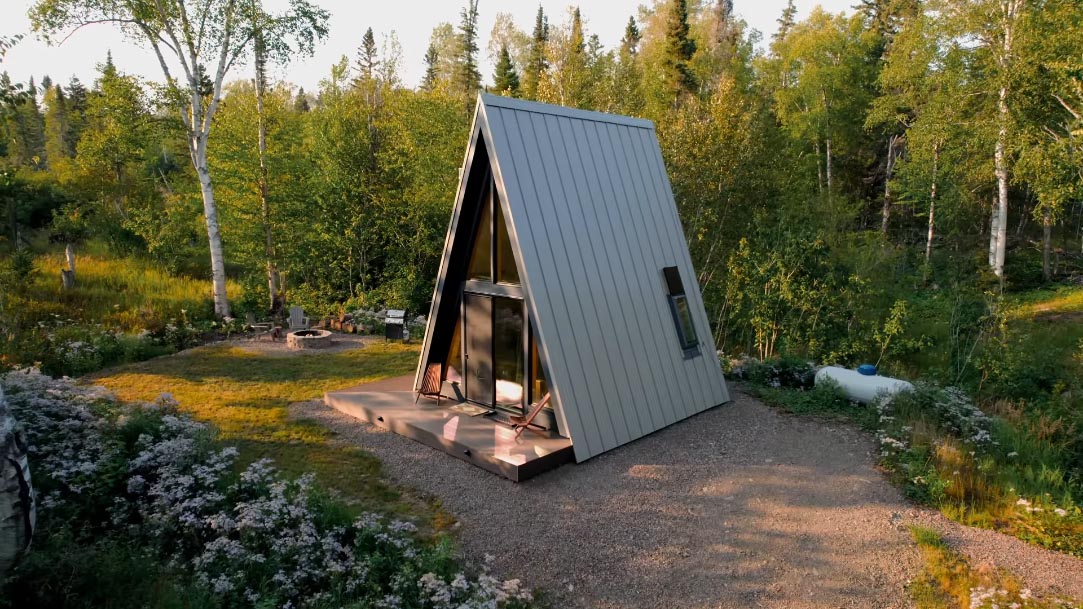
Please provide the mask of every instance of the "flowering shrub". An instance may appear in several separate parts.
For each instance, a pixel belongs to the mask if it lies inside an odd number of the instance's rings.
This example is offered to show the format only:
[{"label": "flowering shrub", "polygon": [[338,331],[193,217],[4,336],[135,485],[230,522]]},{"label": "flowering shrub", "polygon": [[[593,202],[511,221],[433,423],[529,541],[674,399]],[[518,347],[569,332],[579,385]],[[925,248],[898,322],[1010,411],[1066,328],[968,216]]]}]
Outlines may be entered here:
[{"label": "flowering shrub", "polygon": [[[1083,514],[1073,501],[1072,482],[1060,471],[1044,465],[1044,455],[1033,455],[1027,461],[1008,446],[1019,446],[1020,450],[1034,450],[1034,441],[1020,443],[1003,422],[986,414],[960,389],[918,382],[913,390],[879,398],[874,404],[878,417],[877,433],[881,463],[913,499],[938,506],[949,515],[968,524],[995,527],[1037,544],[1077,555],[1083,555]],[[1059,489],[1061,494],[1055,497],[1041,488]],[[1035,461],[1043,464],[1037,470],[1032,465]]]},{"label": "flowering shrub", "polygon": [[[503,582],[486,573],[471,574],[458,568],[448,543],[429,543],[420,538],[414,524],[367,513],[353,519],[315,487],[311,475],[287,480],[265,459],[240,468],[235,447],[216,448],[210,428],[179,413],[176,403],[167,394],[153,404],[119,405],[103,388],[82,386],[24,369],[0,377],[14,415],[26,429],[33,472],[40,491],[42,532],[63,541],[57,552],[74,552],[72,545],[98,544],[103,539],[177,574],[178,581],[218,607],[398,607],[452,609],[527,607],[533,598],[516,580]],[[85,597],[85,591],[65,588],[70,582],[35,582],[35,578],[55,578],[55,570],[31,563],[17,568],[4,597],[17,606],[49,606],[64,597]],[[128,590],[94,590],[113,606],[123,605]],[[131,606],[154,604],[131,599]],[[46,538],[44,553],[52,547]]]},{"label": "flowering shrub", "polygon": [[232,319],[221,321],[189,321],[183,310],[181,316],[168,322],[151,320],[146,328],[137,333],[129,333],[100,324],[87,325],[54,314],[30,327],[19,331],[6,341],[0,337],[0,368],[33,365],[47,374],[58,376],[80,376],[117,364],[144,360],[197,346],[210,338],[229,335],[243,330],[243,322]]}]

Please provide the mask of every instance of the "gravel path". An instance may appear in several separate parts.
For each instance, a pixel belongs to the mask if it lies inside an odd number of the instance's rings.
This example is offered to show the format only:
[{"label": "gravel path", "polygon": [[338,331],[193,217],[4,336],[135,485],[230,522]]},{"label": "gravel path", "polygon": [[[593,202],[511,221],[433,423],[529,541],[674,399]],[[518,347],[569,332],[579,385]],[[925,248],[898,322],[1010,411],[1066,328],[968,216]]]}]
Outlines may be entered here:
[{"label": "gravel path", "polygon": [[872,438],[846,425],[784,415],[743,394],[736,392],[734,401],[582,464],[565,466],[521,484],[512,483],[415,442],[357,421],[316,401],[293,405],[292,414],[318,420],[335,431],[341,440],[364,448],[382,459],[386,473],[403,484],[434,496],[460,520],[460,543],[473,561],[491,553],[495,573],[543,589],[556,606],[598,609],[764,607],[794,608],[845,607],[901,608],[911,606],[904,586],[921,566],[906,525],[916,523],[946,531],[963,552],[985,562],[994,557],[1013,556],[999,566],[1013,568],[1033,588],[1083,596],[1083,561],[1036,548],[997,533],[968,529],[908,504],[874,467]]}]

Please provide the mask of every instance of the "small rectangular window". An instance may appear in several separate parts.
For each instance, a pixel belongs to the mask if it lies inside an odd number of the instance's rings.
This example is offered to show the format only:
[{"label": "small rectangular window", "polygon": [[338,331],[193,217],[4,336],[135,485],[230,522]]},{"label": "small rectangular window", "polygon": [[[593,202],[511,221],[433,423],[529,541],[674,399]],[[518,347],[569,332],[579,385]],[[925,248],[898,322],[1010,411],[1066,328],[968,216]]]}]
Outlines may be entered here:
[{"label": "small rectangular window", "polygon": [[663,274],[666,284],[671,311],[673,315],[679,342],[686,355],[695,355],[698,351],[698,339],[689,304],[678,269],[674,267],[664,267]]}]

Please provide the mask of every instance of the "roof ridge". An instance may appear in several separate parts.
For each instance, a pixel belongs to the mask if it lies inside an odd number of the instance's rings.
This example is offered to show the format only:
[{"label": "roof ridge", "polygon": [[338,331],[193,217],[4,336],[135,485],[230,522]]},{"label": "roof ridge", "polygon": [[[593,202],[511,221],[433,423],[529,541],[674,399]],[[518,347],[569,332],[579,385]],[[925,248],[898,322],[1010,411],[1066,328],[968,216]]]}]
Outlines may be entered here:
[{"label": "roof ridge", "polygon": [[497,107],[533,113],[553,115],[582,120],[622,125],[653,130],[655,124],[650,120],[609,113],[581,109],[508,97],[487,93],[479,93],[479,103],[485,107]]}]

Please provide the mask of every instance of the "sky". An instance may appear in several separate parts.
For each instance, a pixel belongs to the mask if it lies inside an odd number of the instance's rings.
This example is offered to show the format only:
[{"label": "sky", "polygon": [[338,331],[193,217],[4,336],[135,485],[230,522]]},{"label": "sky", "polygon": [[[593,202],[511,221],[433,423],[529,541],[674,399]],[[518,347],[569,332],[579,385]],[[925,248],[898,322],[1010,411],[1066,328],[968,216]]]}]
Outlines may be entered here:
[{"label": "sky", "polygon": [[[415,87],[424,73],[423,58],[433,27],[442,22],[457,24],[464,0],[386,0],[379,2],[360,0],[314,0],[331,14],[329,35],[312,57],[300,57],[272,71],[272,78],[289,81],[312,92],[329,73],[331,66],[344,55],[353,60],[365,29],[371,26],[379,43],[386,34],[395,31],[403,48],[403,81]],[[0,68],[9,72],[15,82],[24,82],[33,76],[40,82],[42,76],[49,75],[53,80],[66,83],[73,74],[88,85],[95,80],[96,68],[110,49],[119,70],[154,81],[163,80],[154,54],[126,40],[110,25],[89,26],[75,33],[60,46],[50,46],[33,37],[26,14],[34,0],[0,0],[0,37],[23,33],[27,36],[8,53]],[[596,33],[606,49],[617,48],[629,15],[636,14],[644,0],[580,0],[579,5],[589,33]],[[487,55],[487,43],[497,12],[511,13],[516,24],[526,32],[532,30],[539,0],[479,0],[479,41],[483,79],[491,82],[493,61]],[[777,20],[788,0],[734,0],[735,10],[752,28],[760,30],[767,39],[777,26]],[[857,0],[795,0],[801,19],[818,4],[831,12],[848,11]],[[551,23],[562,23],[566,18],[569,0],[541,0]],[[273,11],[286,5],[286,0],[265,0],[264,6]],[[249,69],[243,68],[232,73],[233,78],[247,78]]]}]

